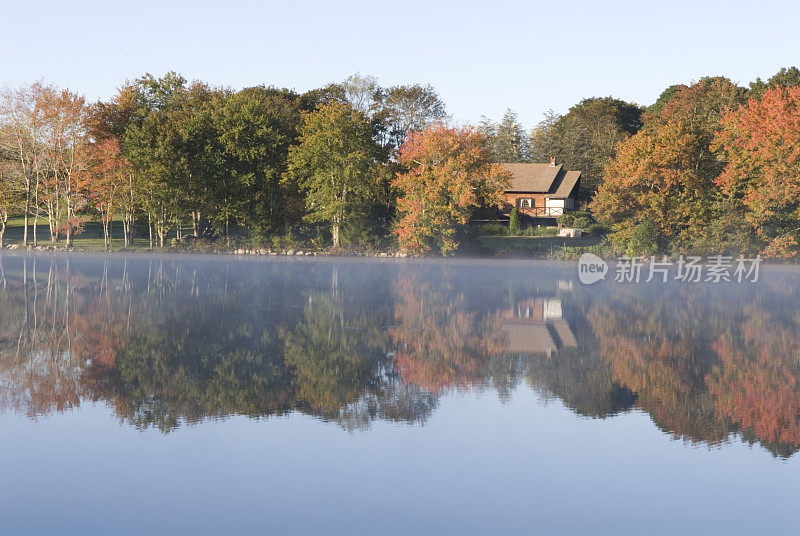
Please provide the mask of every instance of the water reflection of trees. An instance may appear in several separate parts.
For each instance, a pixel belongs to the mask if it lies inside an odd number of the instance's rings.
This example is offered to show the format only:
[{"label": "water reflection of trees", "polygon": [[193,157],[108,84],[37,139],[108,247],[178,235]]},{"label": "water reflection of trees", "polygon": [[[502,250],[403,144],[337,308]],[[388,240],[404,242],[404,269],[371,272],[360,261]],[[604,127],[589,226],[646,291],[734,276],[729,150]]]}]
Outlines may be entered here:
[{"label": "water reflection of trees", "polygon": [[786,275],[775,278],[782,283],[755,287],[730,285],[690,286],[676,285],[656,292],[640,287],[616,288],[595,297],[587,315],[603,359],[612,365],[614,380],[637,394],[637,406],[650,414],[661,428],[684,440],[714,444],[727,440],[735,432],[749,442],[759,442],[776,455],[788,456],[800,449],[800,314],[798,307],[797,281]]},{"label": "water reflection of trees", "polygon": [[527,383],[546,398],[557,398],[580,415],[600,419],[636,407],[650,414],[657,425],[680,439],[717,444],[736,434],[785,457],[800,449],[800,345],[797,286],[787,276],[770,285],[735,287],[606,285],[590,288],[559,284],[558,274],[525,275],[508,268],[487,274],[483,268],[442,264],[369,264],[203,260],[157,258],[0,256],[0,406],[32,416],[66,410],[86,400],[106,402],[125,423],[168,431],[181,424],[234,415],[260,418],[298,412],[352,429],[367,428],[375,419],[419,424],[433,412],[441,395],[451,390],[494,390],[501,400],[509,400],[520,383]]},{"label": "water reflection of trees", "polygon": [[391,290],[381,285],[346,278],[339,284],[330,266],[320,266],[308,272],[296,272],[294,267],[262,264],[237,266],[217,261],[201,268],[185,262],[161,260],[74,260],[44,257],[4,257],[0,289],[0,405],[34,416],[77,406],[81,400],[101,400],[111,405],[120,418],[139,427],[156,427],[167,432],[180,424],[237,414],[261,418],[297,410],[356,429],[377,418],[409,422],[424,420],[436,405],[434,396],[399,381],[386,350],[388,307],[368,307],[364,304],[383,302]]},{"label": "water reflection of trees", "polygon": [[390,331],[396,349],[395,362],[400,375],[406,383],[416,385],[430,392],[438,393],[447,389],[480,386],[492,379],[492,358],[503,351],[503,335],[495,311],[469,305],[463,290],[457,289],[441,274],[434,275],[427,271],[412,271],[400,275],[393,283],[396,297],[393,326]]}]

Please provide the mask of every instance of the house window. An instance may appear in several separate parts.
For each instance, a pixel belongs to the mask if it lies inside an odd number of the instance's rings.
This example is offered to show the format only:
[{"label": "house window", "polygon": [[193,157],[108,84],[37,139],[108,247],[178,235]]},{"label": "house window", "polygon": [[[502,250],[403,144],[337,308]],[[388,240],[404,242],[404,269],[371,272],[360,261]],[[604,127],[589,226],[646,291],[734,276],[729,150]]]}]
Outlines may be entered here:
[{"label": "house window", "polygon": [[522,209],[532,208],[533,206],[533,199],[531,198],[518,198],[517,201],[517,208]]}]

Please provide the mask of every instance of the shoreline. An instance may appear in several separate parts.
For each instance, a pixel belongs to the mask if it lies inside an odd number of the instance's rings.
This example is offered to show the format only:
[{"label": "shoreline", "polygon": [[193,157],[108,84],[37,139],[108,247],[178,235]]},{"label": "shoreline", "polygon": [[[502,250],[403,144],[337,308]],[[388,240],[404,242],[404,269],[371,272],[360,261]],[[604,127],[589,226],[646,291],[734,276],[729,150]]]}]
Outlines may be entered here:
[{"label": "shoreline", "polygon": [[[472,252],[448,256],[440,255],[413,255],[402,252],[356,252],[321,250],[272,250],[267,248],[222,250],[199,250],[168,248],[162,250],[145,248],[128,249],[118,248],[108,250],[87,248],[69,248],[46,246],[13,247],[13,245],[0,248],[0,255],[47,254],[56,256],[65,255],[113,255],[178,257],[187,256],[248,258],[274,258],[291,259],[326,258],[352,261],[360,259],[366,260],[381,259],[402,259],[410,261],[479,261],[486,262],[503,261],[510,262],[541,262],[557,265],[572,265],[577,263],[578,259],[555,258],[544,256],[517,254],[495,254],[477,255]],[[800,267],[800,257],[788,259],[762,259],[761,267],[788,268]],[[618,257],[605,257],[602,259],[614,264]],[[703,259],[702,265],[707,264],[708,255],[695,255]],[[678,257],[667,255],[668,259],[672,260]]]}]

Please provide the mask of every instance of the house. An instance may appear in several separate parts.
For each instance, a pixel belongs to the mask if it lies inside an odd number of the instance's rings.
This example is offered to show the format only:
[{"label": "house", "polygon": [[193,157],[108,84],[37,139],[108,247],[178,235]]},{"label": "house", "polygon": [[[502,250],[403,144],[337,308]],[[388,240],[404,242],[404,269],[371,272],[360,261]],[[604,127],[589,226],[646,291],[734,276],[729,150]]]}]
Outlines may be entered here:
[{"label": "house", "polygon": [[581,171],[567,171],[552,158],[550,164],[528,163],[501,163],[503,167],[512,174],[511,186],[504,193],[506,206],[503,212],[508,213],[514,207],[518,208],[521,214],[533,218],[555,218],[570,210],[575,210],[577,206],[577,198],[580,186]]}]

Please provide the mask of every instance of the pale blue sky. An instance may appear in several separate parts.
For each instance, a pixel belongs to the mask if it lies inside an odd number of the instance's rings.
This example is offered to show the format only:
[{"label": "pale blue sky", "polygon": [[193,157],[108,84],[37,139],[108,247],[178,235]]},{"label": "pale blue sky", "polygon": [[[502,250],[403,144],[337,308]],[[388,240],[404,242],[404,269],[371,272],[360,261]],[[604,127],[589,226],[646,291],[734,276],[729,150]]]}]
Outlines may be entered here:
[{"label": "pale blue sky", "polygon": [[80,91],[91,100],[110,97],[123,80],[149,72],[159,75],[174,69],[188,78],[238,88],[259,84],[290,87],[302,91],[343,79],[354,72],[376,75],[384,85],[411,82],[432,83],[440,93],[456,122],[478,121],[483,114],[498,119],[507,106],[517,111],[526,128],[536,124],[549,108],[561,113],[584,97],[610,95],[650,105],[664,88],[674,83],[686,83],[706,75],[723,74],[744,85],[757,76],[768,77],[781,67],[800,63],[800,2],[695,1],[641,2],[582,1],[516,2],[503,1],[287,2],[224,1],[160,2],[147,1],[127,2],[0,0],[0,84],[17,85],[39,79]]}]

